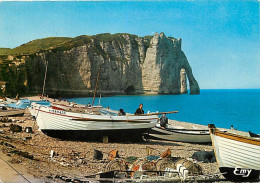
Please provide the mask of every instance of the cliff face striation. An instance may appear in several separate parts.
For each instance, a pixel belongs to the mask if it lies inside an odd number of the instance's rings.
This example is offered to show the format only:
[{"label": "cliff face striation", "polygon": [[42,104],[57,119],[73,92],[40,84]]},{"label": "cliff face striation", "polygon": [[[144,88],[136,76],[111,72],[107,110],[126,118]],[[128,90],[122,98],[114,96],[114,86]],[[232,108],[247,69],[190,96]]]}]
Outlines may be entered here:
[{"label": "cliff face striation", "polygon": [[188,79],[191,94],[199,94],[200,91],[199,86],[192,73],[192,70],[185,55],[181,49],[181,39],[170,38],[165,36],[163,33],[157,34],[153,36],[139,37],[135,35],[127,34],[101,34],[93,36],[80,36],[55,45],[47,49],[28,54],[25,59],[27,83],[27,88],[30,93],[41,93],[42,89],[46,63],[48,61],[46,85],[45,90],[47,94],[52,94],[59,95],[63,94],[72,95],[88,95],[93,93],[97,78],[98,70],[100,70],[99,75],[98,93],[109,94],[176,94],[187,93],[187,83],[186,74]]},{"label": "cliff face striation", "polygon": [[192,70],[184,53],[181,49],[181,39],[167,38],[163,33],[159,34],[155,34],[151,41],[146,53],[146,57],[144,62],[142,66],[142,72],[143,88],[145,93],[174,94],[187,93],[187,89],[186,74],[187,74],[190,86],[190,94],[199,94],[200,92],[199,86],[192,73]]}]

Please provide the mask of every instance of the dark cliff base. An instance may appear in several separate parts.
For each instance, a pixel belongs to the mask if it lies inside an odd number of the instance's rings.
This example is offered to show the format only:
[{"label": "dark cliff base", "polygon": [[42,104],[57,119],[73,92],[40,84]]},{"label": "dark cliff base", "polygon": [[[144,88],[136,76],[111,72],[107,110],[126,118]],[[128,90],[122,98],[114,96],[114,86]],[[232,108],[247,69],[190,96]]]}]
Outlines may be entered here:
[{"label": "dark cliff base", "polygon": [[[81,93],[74,93],[66,91],[67,92],[60,91],[59,92],[51,93],[45,93],[45,96],[47,96],[51,98],[77,98],[88,97],[92,97],[95,95],[91,92]],[[143,92],[128,93],[124,92],[118,92],[114,91],[116,92],[97,92],[96,95],[97,99],[101,94],[102,97],[106,97],[118,95],[125,95],[129,96],[140,95],[148,95],[146,96],[153,95],[184,95],[180,93],[168,93],[150,94],[146,94]],[[40,95],[42,94],[38,93],[34,92],[36,93],[25,94],[24,97],[29,96],[33,96]],[[190,93],[188,92],[183,94],[189,94],[193,95],[196,94],[200,94],[198,93]]]}]

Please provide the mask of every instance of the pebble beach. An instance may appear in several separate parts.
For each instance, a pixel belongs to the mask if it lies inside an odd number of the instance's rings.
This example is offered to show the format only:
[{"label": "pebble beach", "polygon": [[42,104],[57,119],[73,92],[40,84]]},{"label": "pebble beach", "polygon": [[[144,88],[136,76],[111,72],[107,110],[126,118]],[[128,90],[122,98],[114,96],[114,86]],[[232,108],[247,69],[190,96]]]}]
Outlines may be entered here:
[{"label": "pebble beach", "polygon": [[[136,157],[138,159],[144,159],[147,155],[147,147],[151,150],[151,155],[159,156],[168,149],[171,149],[171,157],[178,157],[188,159],[195,162],[201,166],[204,175],[209,174],[220,174],[216,163],[209,163],[197,162],[189,158],[197,151],[212,151],[213,149],[212,144],[194,144],[188,143],[153,140],[137,143],[111,143],[93,142],[71,141],[67,141],[49,137],[38,130],[37,124],[28,111],[26,111],[25,115],[21,117],[10,117],[11,122],[4,123],[0,123],[0,127],[1,157],[19,171],[23,172],[24,176],[30,177],[33,181],[31,182],[63,182],[56,177],[65,176],[71,178],[82,177],[104,171],[107,164],[109,162],[108,157],[109,152],[113,150],[118,150],[119,158],[126,158],[132,156]],[[169,120],[169,123],[177,128],[202,129],[207,129],[207,126],[173,120]],[[9,130],[11,124],[16,124],[23,127],[23,132],[13,133]],[[27,154],[33,156],[31,159],[12,152],[10,152],[14,149],[21,152],[27,152]],[[93,159],[95,150],[101,151],[103,155],[102,160]],[[33,133],[27,133],[24,131],[25,127],[33,127]],[[39,100],[39,97],[33,97],[29,99]],[[51,158],[51,152],[55,154]],[[0,177],[3,176],[0,171]]]}]

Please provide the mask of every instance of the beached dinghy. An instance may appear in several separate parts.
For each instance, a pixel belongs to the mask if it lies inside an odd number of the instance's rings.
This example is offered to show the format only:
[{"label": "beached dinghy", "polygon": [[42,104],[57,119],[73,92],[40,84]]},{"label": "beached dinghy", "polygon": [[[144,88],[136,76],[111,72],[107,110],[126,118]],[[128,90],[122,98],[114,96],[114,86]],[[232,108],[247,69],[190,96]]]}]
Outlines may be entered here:
[{"label": "beached dinghy", "polygon": [[156,127],[152,128],[148,133],[148,138],[158,139],[162,140],[175,141],[181,142],[196,143],[209,143],[211,142],[210,135],[208,130],[187,129],[166,128],[166,129],[161,128],[159,124],[157,124]]},{"label": "beached dinghy", "polygon": [[22,99],[18,101],[19,102],[7,104],[8,107],[23,109],[28,108],[26,107],[32,106],[30,105],[34,102],[38,104],[43,105],[50,106],[50,102],[47,100],[38,100],[40,101],[26,99]]},{"label": "beached dinghy", "polygon": [[18,102],[16,101],[18,100],[6,97],[5,99],[7,104],[14,103]]},{"label": "beached dinghy", "polygon": [[4,117],[17,116],[22,116],[24,114],[25,110],[23,109],[17,109],[7,108],[6,106],[2,105],[0,105],[0,117]]},{"label": "beached dinghy", "polygon": [[251,137],[239,135],[238,131],[237,133],[219,131],[213,124],[208,124],[214,149],[216,157],[220,171],[226,179],[234,181],[259,181],[260,163],[260,137]]},{"label": "beached dinghy", "polygon": [[81,112],[76,112],[68,111],[61,109],[57,107],[50,107],[44,106],[37,104],[33,104],[36,120],[40,130],[49,136],[61,138],[71,139],[90,140],[100,140],[103,136],[108,136],[108,139],[113,141],[115,140],[120,141],[131,140],[141,140],[143,132],[154,127],[158,119],[157,115],[138,116],[132,115],[121,116],[103,115],[89,114]]}]

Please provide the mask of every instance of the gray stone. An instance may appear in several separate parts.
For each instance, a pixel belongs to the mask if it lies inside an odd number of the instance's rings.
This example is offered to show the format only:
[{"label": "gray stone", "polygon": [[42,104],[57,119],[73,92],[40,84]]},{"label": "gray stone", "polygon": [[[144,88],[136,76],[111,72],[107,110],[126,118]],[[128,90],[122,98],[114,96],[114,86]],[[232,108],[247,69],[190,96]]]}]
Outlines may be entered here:
[{"label": "gray stone", "polygon": [[216,162],[216,160],[215,156],[214,151],[199,151],[195,152],[192,156],[192,158],[198,161],[201,161],[205,163],[212,163]]}]

